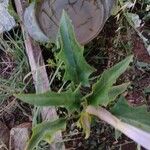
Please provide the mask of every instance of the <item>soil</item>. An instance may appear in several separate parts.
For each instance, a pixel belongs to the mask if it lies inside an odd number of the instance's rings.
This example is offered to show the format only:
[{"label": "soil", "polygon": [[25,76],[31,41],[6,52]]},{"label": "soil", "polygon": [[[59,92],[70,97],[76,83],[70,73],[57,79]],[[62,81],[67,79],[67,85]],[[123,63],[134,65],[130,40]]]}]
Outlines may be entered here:
[{"label": "soil", "polygon": [[132,85],[132,90],[128,92],[127,96],[126,97],[129,102],[135,105],[140,105],[146,103],[146,101],[148,102],[150,100],[148,96],[146,99],[146,96],[144,92],[145,89],[149,87],[150,83],[150,73],[146,72],[141,72],[143,71],[136,69],[138,68],[133,68],[135,69],[130,70],[130,77],[131,75],[133,79],[134,78],[132,81],[131,87]]},{"label": "soil", "polygon": [[4,52],[0,50],[0,63],[1,61],[0,66],[0,73],[1,77],[4,77],[5,79],[9,79],[11,75],[12,71],[13,72],[15,65],[13,62],[14,62],[12,57],[7,53]]},{"label": "soil", "polygon": [[144,46],[144,45],[140,38],[135,34],[134,34],[132,38],[133,40],[133,45],[134,43],[133,47],[133,51],[134,55],[138,61],[148,63],[150,63],[150,54],[149,56],[148,52]]},{"label": "soil", "polygon": [[[109,149],[114,150],[119,150],[120,148],[120,147],[125,150],[128,150],[127,147],[134,148],[131,150],[136,150],[136,144],[124,135],[121,136],[117,139],[115,138],[114,129],[103,122],[97,120],[92,124],[90,137],[87,139],[85,139],[85,136],[82,131],[76,128],[68,127],[67,133],[65,133],[64,138],[65,139],[67,135],[73,135],[68,137],[67,138],[65,144],[66,148],[69,150],[77,149],[82,150],[93,150],[98,149],[105,150]],[[71,128],[71,132],[70,130]],[[128,146],[129,145],[131,146]]]},{"label": "soil", "polygon": [[9,137],[10,135],[9,130],[5,124],[0,121],[0,145],[2,145],[1,149],[0,147],[1,150],[5,150],[5,146],[6,148],[9,143]]}]

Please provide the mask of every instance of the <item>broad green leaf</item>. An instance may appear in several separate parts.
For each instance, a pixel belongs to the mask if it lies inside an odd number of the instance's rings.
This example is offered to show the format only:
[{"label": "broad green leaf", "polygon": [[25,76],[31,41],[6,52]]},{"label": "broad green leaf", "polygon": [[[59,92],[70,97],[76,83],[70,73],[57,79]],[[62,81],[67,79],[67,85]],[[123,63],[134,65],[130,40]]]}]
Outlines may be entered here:
[{"label": "broad green leaf", "polygon": [[77,125],[79,128],[83,128],[83,132],[85,133],[85,139],[87,139],[90,135],[91,121],[91,116],[86,112],[82,112],[81,115],[80,119],[78,120]]},{"label": "broad green leaf", "polygon": [[150,132],[150,112],[147,112],[147,109],[145,105],[136,107],[131,107],[133,106],[128,105],[127,100],[126,102],[125,98],[121,97],[118,102],[111,110],[112,113],[116,116],[122,120],[122,121],[135,126],[144,130]]},{"label": "broad green leaf", "polygon": [[126,90],[130,83],[125,83],[117,86],[113,86],[110,90],[108,94],[109,98],[109,102],[113,101],[121,94]]},{"label": "broad green leaf", "polygon": [[150,87],[148,87],[144,89],[144,93],[146,94],[150,94]]},{"label": "broad green leaf", "polygon": [[44,122],[40,124],[39,124],[31,130],[33,131],[31,139],[30,139],[28,144],[26,150],[33,150],[35,146],[39,145],[38,144],[41,140],[45,140],[49,142],[52,142],[54,140],[54,136],[57,131],[64,130],[66,129],[66,120],[64,119],[59,119],[53,122]]},{"label": "broad green leaf", "polygon": [[127,69],[129,65],[132,61],[133,60],[133,56],[130,56],[128,57],[111,68],[106,70],[101,76],[99,80],[97,82],[93,87],[93,88],[92,92],[88,98],[89,103],[92,105],[98,105],[107,106],[110,100],[109,96],[109,92],[119,76],[123,73],[124,73],[126,69]]},{"label": "broad green leaf", "polygon": [[66,92],[59,93],[53,92],[48,92],[40,94],[23,94],[13,95],[17,98],[27,103],[37,106],[65,106],[69,108],[69,107],[73,108],[77,107],[79,101],[78,100],[76,97],[77,94],[72,92],[73,91],[68,91]]},{"label": "broad green leaf", "polygon": [[93,71],[92,67],[89,66],[86,61],[83,55],[84,47],[79,44],[76,39],[73,27],[71,21],[65,12],[64,10],[62,16],[60,23],[60,26],[57,41],[57,47],[61,49],[60,53],[58,54],[58,58],[62,60],[64,62],[65,66],[65,72],[64,79],[66,80],[70,80],[77,84],[81,83],[82,85],[87,86],[89,85],[89,81],[88,79],[90,75]]}]

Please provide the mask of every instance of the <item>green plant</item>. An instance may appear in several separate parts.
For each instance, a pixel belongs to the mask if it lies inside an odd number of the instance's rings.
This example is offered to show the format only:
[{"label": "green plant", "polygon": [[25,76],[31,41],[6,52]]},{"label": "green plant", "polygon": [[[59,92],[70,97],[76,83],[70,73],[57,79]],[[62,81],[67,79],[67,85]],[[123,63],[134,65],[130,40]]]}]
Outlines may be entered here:
[{"label": "green plant", "polygon": [[28,72],[29,70],[29,66],[28,62],[27,57],[24,50],[25,50],[22,34],[20,34],[20,30],[18,29],[15,30],[13,30],[9,33],[3,34],[5,35],[0,35],[0,55],[1,53],[0,62],[0,70],[1,74],[0,79],[0,103],[12,96],[14,92],[22,92],[25,88],[28,85],[22,81],[24,77]]},{"label": "green plant", "polygon": [[[146,29],[142,29],[146,23],[147,22],[148,22],[150,14],[149,11],[149,0],[142,0],[144,1],[138,0],[126,0],[128,1],[122,0],[117,0],[118,5],[115,10],[114,12],[118,12],[113,14],[117,14],[117,18],[119,18],[121,15],[121,11],[123,15],[122,19],[123,18],[125,18],[126,22],[124,23],[128,23],[127,26],[128,27],[121,27],[123,28],[127,28],[132,27],[133,29],[140,38],[148,52],[149,54],[150,52],[150,42],[146,35],[149,31],[149,29],[145,30]],[[139,7],[137,8],[136,9],[136,4]],[[145,33],[145,34],[142,33],[146,32]],[[129,34],[131,34],[130,32]]]},{"label": "green plant", "polygon": [[19,23],[19,17],[15,10],[14,11],[14,7],[12,1],[9,1],[8,10],[8,11],[11,15],[12,16],[13,16],[17,23],[18,21]]},{"label": "green plant", "polygon": [[[147,132],[150,132],[149,125],[150,127],[150,114],[146,111],[146,107],[144,106],[138,108],[134,108],[128,105],[122,96],[120,98],[118,102],[113,105],[112,102],[114,103],[117,98],[127,89],[129,83],[125,83],[120,85],[114,85],[116,81],[121,74],[125,72],[129,65],[133,60],[133,56],[128,57],[111,68],[106,70],[99,78],[96,83],[92,87],[92,91],[85,95],[83,95],[80,86],[90,86],[89,80],[89,76],[94,72],[93,68],[87,64],[83,55],[84,48],[77,42],[74,32],[73,27],[70,20],[64,11],[60,23],[60,27],[56,43],[57,47],[60,51],[56,54],[56,58],[59,62],[63,62],[65,67],[65,72],[63,80],[72,82],[70,87],[66,91],[58,93],[56,92],[49,92],[42,94],[18,94],[14,96],[19,99],[25,102],[37,106],[48,106],[65,107],[69,112],[66,118],[59,119],[53,122],[44,122],[34,127],[32,136],[27,146],[27,150],[32,150],[40,142],[38,141],[44,140],[48,142],[52,142],[55,132],[61,130],[65,130],[67,119],[76,112],[78,113],[78,120],[77,125],[82,128],[85,134],[85,138],[88,138],[90,134],[90,126],[92,122],[92,116],[94,115],[105,121],[131,138],[143,146],[149,148],[150,146],[148,141],[150,140],[150,134]],[[104,107],[109,107],[110,112],[105,109]],[[141,135],[144,140],[138,140]]]}]

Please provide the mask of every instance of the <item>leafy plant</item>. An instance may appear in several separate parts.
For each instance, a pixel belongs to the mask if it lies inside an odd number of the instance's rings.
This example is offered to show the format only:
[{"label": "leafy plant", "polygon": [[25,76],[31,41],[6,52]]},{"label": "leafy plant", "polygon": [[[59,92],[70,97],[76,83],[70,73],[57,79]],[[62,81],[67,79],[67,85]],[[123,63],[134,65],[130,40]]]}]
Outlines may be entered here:
[{"label": "leafy plant", "polygon": [[35,145],[39,144],[37,143],[40,142],[42,140],[44,140],[48,142],[48,143],[52,143],[50,142],[52,141],[54,137],[56,132],[60,130],[65,130],[66,126],[66,120],[64,119],[59,119],[57,120],[52,122],[48,121],[50,122],[44,122],[33,128],[33,133],[28,145],[27,150],[34,149]]},{"label": "leafy plant", "polygon": [[[82,128],[86,135],[86,138],[88,138],[90,134],[91,117],[94,115],[105,121],[110,124],[117,129],[121,131],[134,140],[143,146],[149,149],[150,145],[147,141],[150,140],[150,134],[145,131],[150,131],[149,127],[150,123],[150,114],[147,112],[145,107],[137,108],[133,108],[126,103],[125,100],[121,99],[109,110],[116,116],[114,116],[101,106],[111,106],[112,102],[118,98],[128,87],[129,83],[125,83],[120,85],[114,85],[116,81],[121,74],[125,72],[129,65],[133,60],[133,56],[129,56],[111,68],[106,70],[92,87],[93,87],[91,93],[86,95],[82,95],[80,88],[82,84],[82,86],[89,86],[89,76],[93,73],[94,69],[88,65],[84,58],[83,53],[84,49],[76,40],[73,28],[71,21],[64,11],[60,23],[60,28],[58,34],[57,42],[57,47],[60,51],[56,56],[59,60],[64,62],[65,68],[65,72],[63,80],[71,81],[71,86],[67,91],[58,93],[49,91],[49,92],[42,94],[19,94],[15,96],[25,102],[38,106],[62,106],[68,109],[69,115],[64,119],[60,119],[53,122],[43,123],[39,124],[33,129],[33,133],[31,138],[27,146],[27,150],[31,150],[38,144],[40,140],[52,141],[54,133],[59,130],[65,130],[66,121],[70,116],[71,113],[78,112],[79,119],[77,125]],[[145,141],[138,139],[141,135]],[[136,116],[137,113],[140,116]]]},{"label": "leafy plant", "polygon": [[[130,1],[118,0],[118,4],[119,3],[122,10],[123,10],[123,14],[129,24],[135,31],[142,41],[144,45],[147,50],[147,51],[150,55],[150,45],[149,41],[145,35],[144,37],[144,34],[139,30],[140,26],[142,29],[143,24],[147,21],[145,20],[149,20],[149,0],[147,1],[143,0],[145,1],[140,1],[140,0],[132,2],[133,1]],[[142,9],[143,10],[138,9],[140,10],[136,11],[136,13],[131,11],[131,12],[128,10],[133,10],[133,7],[134,9],[136,3],[140,4]],[[143,14],[141,15],[142,17],[139,16],[139,14]]]},{"label": "leafy plant", "polygon": [[150,119],[150,114],[147,110],[145,105],[137,107],[133,107],[129,106],[125,99],[122,96],[111,110],[112,114],[113,114],[117,117],[121,119],[122,121],[130,124],[147,131],[150,131],[150,124],[149,117]]},{"label": "leafy plant", "polygon": [[19,21],[19,17],[15,11],[13,7],[12,1],[9,1],[8,10],[8,11],[11,15],[11,17],[12,15],[15,19],[17,23]]}]

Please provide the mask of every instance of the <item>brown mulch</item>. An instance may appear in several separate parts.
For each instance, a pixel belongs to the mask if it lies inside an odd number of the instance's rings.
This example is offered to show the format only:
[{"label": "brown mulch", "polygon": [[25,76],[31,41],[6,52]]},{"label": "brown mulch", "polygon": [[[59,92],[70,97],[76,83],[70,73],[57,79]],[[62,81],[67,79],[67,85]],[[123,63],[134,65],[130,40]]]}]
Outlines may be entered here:
[{"label": "brown mulch", "polygon": [[135,56],[137,60],[142,62],[149,63],[150,65],[150,56],[147,51],[146,48],[145,48],[143,43],[139,37],[135,34],[134,34],[132,38],[133,40],[133,50],[134,56]]}]

